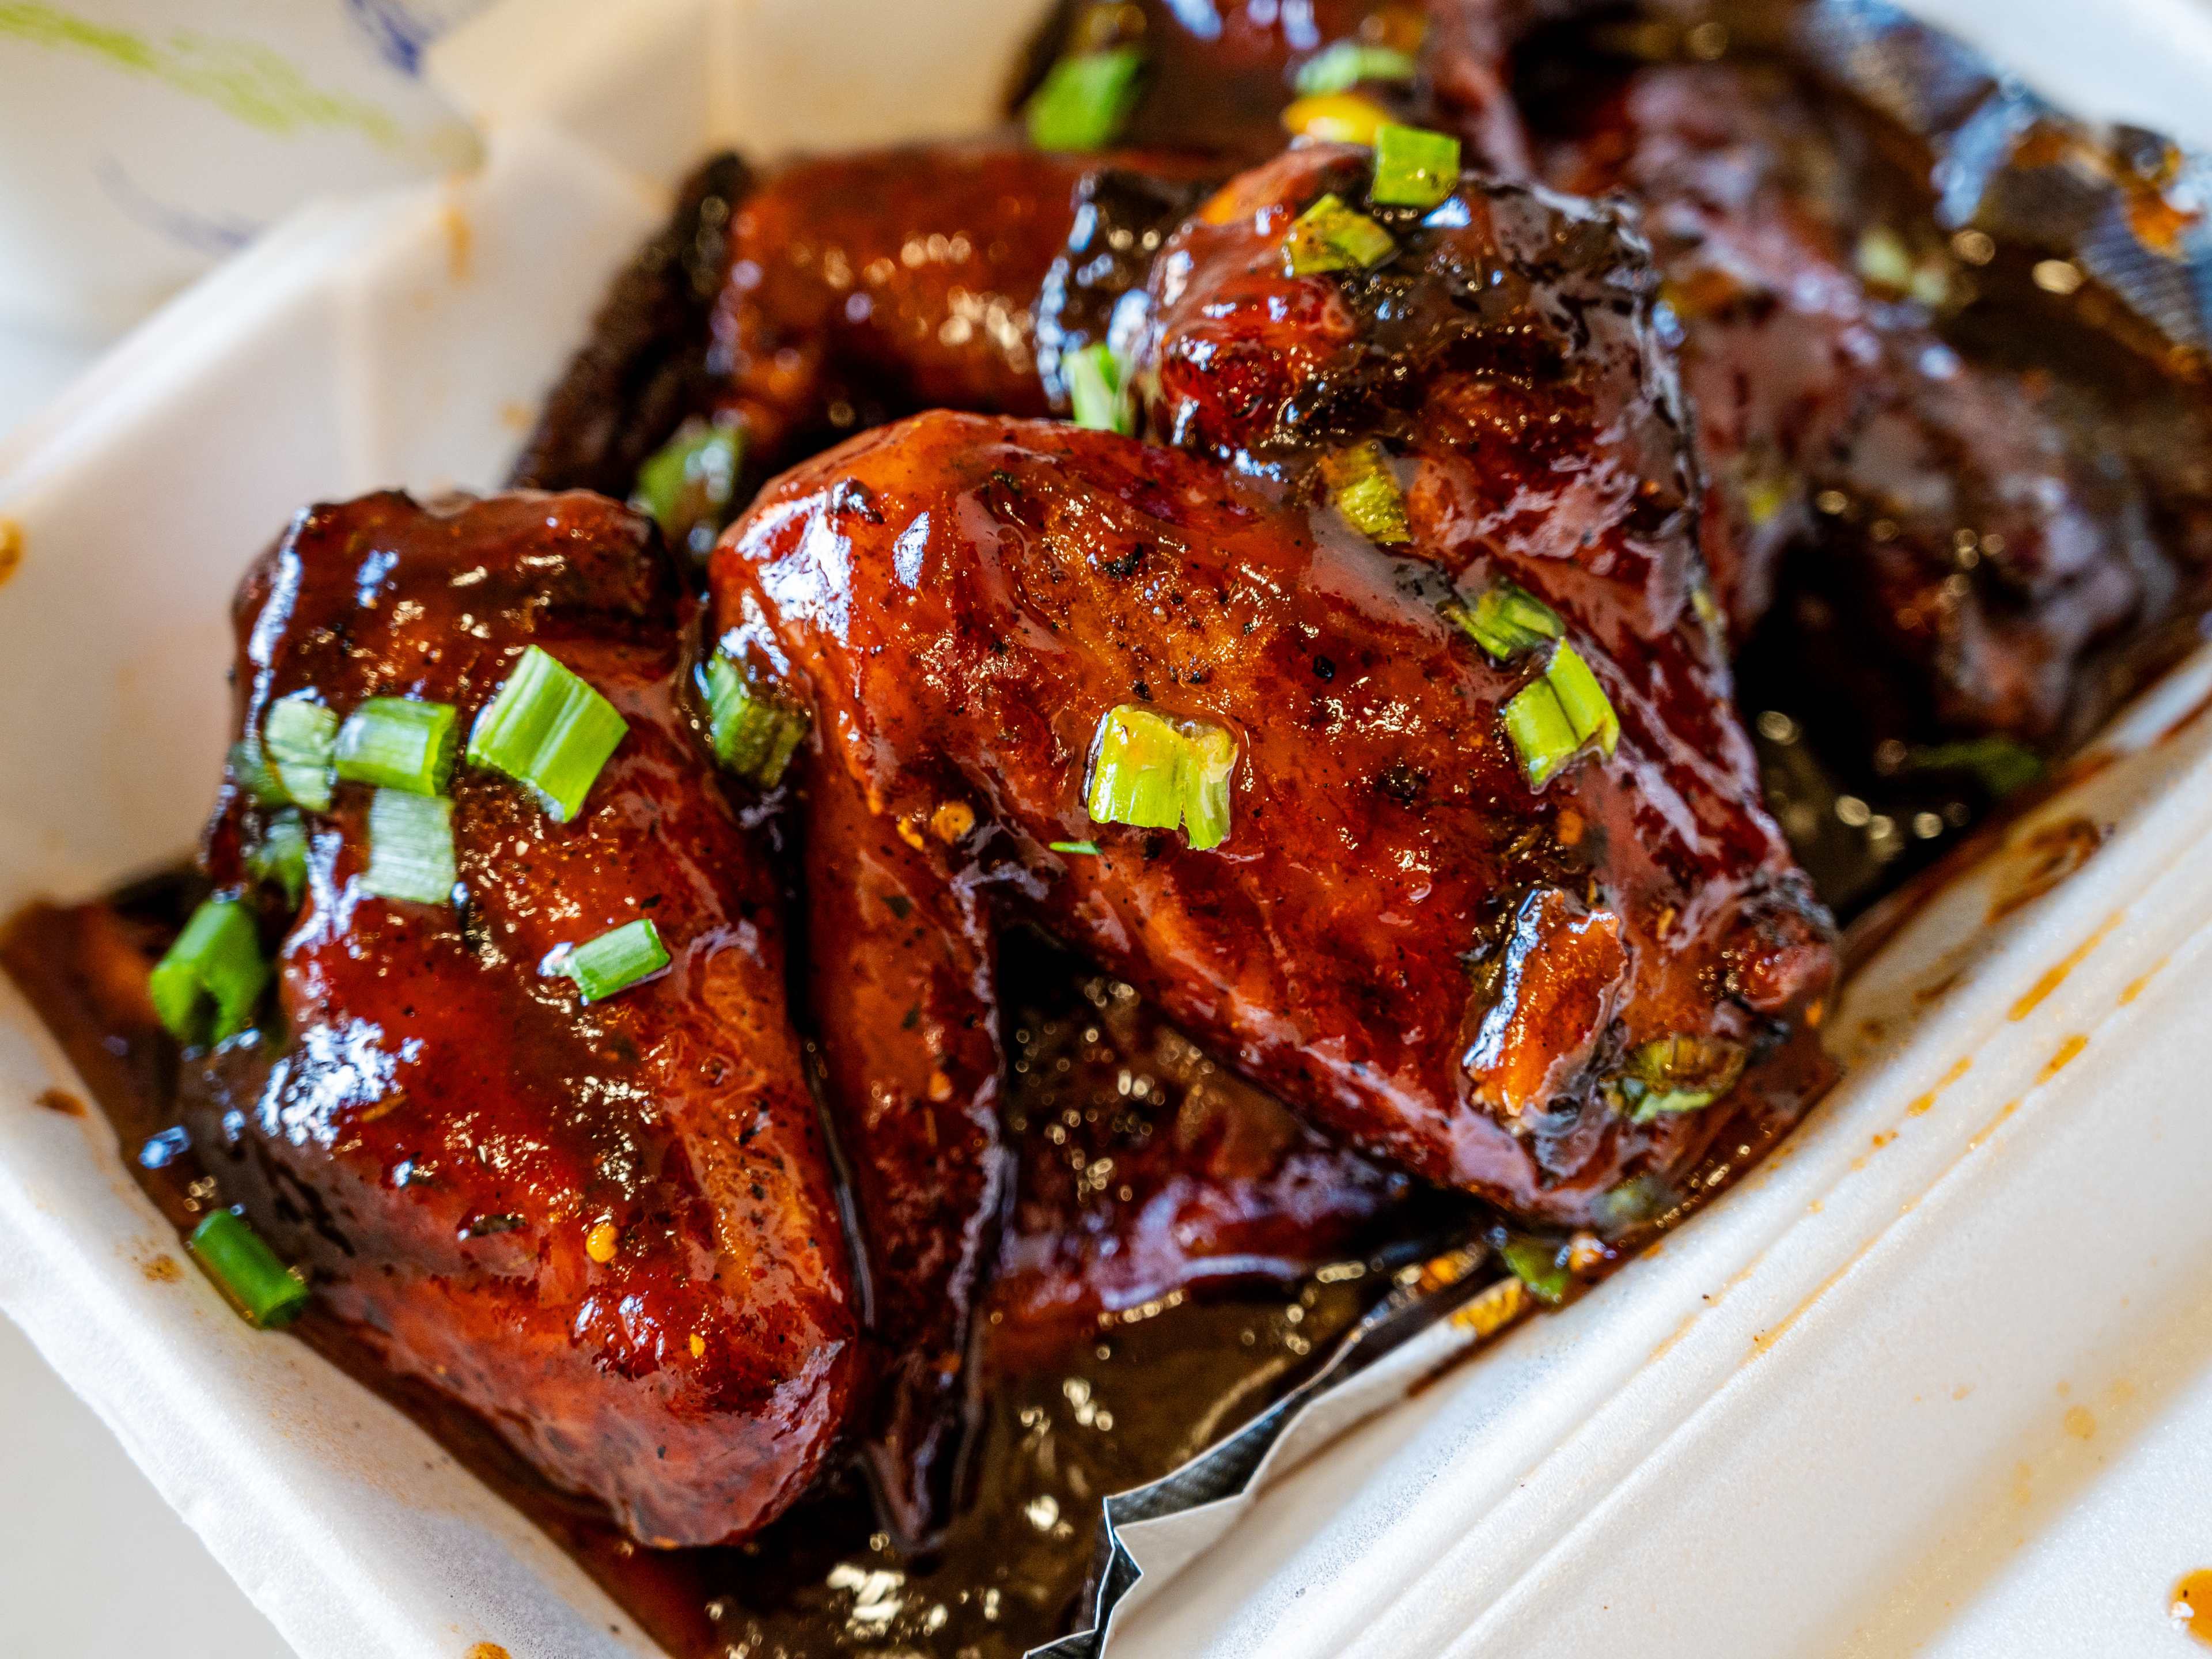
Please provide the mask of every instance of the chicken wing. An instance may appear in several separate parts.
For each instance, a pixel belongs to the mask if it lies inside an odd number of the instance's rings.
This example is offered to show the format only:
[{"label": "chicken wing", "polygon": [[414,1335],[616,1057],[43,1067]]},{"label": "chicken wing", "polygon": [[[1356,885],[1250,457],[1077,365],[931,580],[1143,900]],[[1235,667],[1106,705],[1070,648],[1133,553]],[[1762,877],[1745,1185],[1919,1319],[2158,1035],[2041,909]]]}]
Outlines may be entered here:
[{"label": "chicken wing", "polygon": [[[711,566],[720,650],[813,706],[822,765],[845,769],[877,817],[952,882],[1048,929],[1136,986],[1191,1036],[1328,1127],[1436,1182],[1474,1188],[1525,1213],[1583,1221],[1625,1172],[1678,1170],[1711,1135],[1717,1073],[1781,1037],[1832,969],[1829,930],[1756,802],[1755,775],[1723,703],[1725,679],[1672,633],[1647,637],[1632,604],[1563,605],[1620,714],[1620,744],[1539,787],[1500,724],[1504,707],[1540,678],[1534,661],[1492,664],[1447,618],[1455,590],[1428,566],[1388,557],[1337,519],[1184,454],[1067,426],[935,413],[863,436],[785,477],[724,539]],[[1227,733],[1233,831],[1211,849],[1169,833],[1094,825],[1085,809],[1103,720],[1118,708],[1152,711]],[[1624,586],[1656,607],[1667,580],[1642,568]],[[1696,1060],[1703,1085],[1662,1079]]]},{"label": "chicken wing", "polygon": [[[341,716],[375,696],[453,706],[461,732],[536,647],[608,699],[627,727],[578,812],[562,823],[530,790],[491,770],[460,765],[450,781],[454,896],[430,903],[379,896],[368,873],[383,791],[346,781],[307,817],[304,886],[294,914],[279,882],[254,883],[272,818],[235,761],[209,836],[205,863],[219,889],[256,892],[281,942],[274,1012],[258,1030],[188,1055],[183,1088],[195,1146],[222,1184],[392,1370],[423,1380],[479,1413],[556,1484],[599,1498],[638,1536],[667,1545],[742,1540],[788,1505],[830,1456],[866,1382],[857,1298],[830,1166],[787,1008],[778,896],[763,856],[720,796],[687,709],[678,577],[641,519],[599,497],[521,495],[433,507],[387,493],[306,511],[246,579],[236,607],[240,733],[261,735],[279,699],[307,698]],[[652,921],[670,959],[665,974],[594,1002],[557,971],[564,951],[641,919]]]}]

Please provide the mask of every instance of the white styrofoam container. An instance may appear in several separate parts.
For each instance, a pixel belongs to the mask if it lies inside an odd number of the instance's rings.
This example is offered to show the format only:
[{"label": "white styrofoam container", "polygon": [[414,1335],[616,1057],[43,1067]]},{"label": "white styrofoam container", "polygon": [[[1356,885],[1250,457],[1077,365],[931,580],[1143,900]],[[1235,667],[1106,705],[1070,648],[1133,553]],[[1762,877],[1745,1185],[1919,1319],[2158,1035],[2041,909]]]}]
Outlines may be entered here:
[{"label": "white styrofoam container", "polygon": [[[1725,1200],[1569,1310],[1534,1324],[1280,1480],[1212,1553],[1121,1620],[1114,1650],[1127,1659],[1469,1656],[2088,1655],[2172,1652],[2166,1593],[2212,1546],[2212,659],[2197,659],[2119,720],[2079,783],[2013,830],[2006,846],[1928,904],[1855,984],[1832,1030],[1853,1072],[1798,1134]],[[222,744],[227,596],[240,568],[301,501],[376,487],[494,483],[609,276],[665,209],[666,185],[712,143],[774,151],[955,131],[982,119],[1042,0],[906,6],[850,0],[512,0],[447,40],[434,66],[487,128],[489,162],[473,177],[307,210],[170,307],[0,453],[0,514],[21,527],[27,556],[0,603],[0,914],[38,895],[81,896],[173,857],[196,831]],[[15,993],[0,984],[0,1299],[293,1643],[312,1659],[461,1655],[480,1640],[530,1659],[652,1651],[582,1573],[392,1409],[294,1344],[247,1331],[195,1273],[163,1280],[143,1270],[176,1242],[132,1182],[106,1127],[29,1105],[69,1072]],[[2212,140],[2212,15],[2174,0],[1929,5],[2062,98]],[[2047,895],[1992,923],[1992,904],[2035,867],[2039,829],[2078,816],[2109,829],[2101,850]]]}]

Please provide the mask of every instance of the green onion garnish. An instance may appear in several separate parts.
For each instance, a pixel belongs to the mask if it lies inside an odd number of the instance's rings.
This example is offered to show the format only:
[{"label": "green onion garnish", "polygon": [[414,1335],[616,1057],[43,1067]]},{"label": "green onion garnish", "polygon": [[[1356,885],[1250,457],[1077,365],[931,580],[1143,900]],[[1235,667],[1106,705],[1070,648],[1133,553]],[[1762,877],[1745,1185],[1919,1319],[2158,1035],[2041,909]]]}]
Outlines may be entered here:
[{"label": "green onion garnish", "polygon": [[1126,46],[1068,56],[1056,62],[1026,105],[1025,119],[1030,143],[1041,150],[1091,151],[1106,148],[1118,137],[1135,104],[1144,55],[1135,48]]},{"label": "green onion garnish", "polygon": [[1503,712],[1506,731],[1521,757],[1530,787],[1540,788],[1593,740],[1607,757],[1615,751],[1620,730],[1617,714],[1586,661],[1570,645],[1558,645],[1543,677],[1528,685],[1507,703]]},{"label": "green onion garnish", "polygon": [[1513,583],[1501,580],[1482,593],[1471,609],[1454,605],[1446,612],[1486,653],[1499,662],[1509,662],[1530,650],[1562,637],[1564,630],[1560,617],[1547,605]]},{"label": "green onion garnish", "polygon": [[406,698],[374,697],[364,701],[344,721],[337,733],[334,751],[335,769],[339,779],[427,795],[443,793],[451,772],[456,740],[457,711],[452,704]]},{"label": "green onion garnish", "polygon": [[718,759],[730,770],[764,790],[776,787],[810,723],[807,712],[752,688],[743,672],[727,657],[717,654],[706,664],[705,677],[711,743]]},{"label": "green onion garnish", "polygon": [[1389,465],[1388,455],[1378,441],[1370,441],[1324,457],[1319,465],[1324,479],[1329,484],[1334,506],[1352,526],[1377,544],[1399,544],[1411,540],[1405,500]]},{"label": "green onion garnish", "polygon": [[313,811],[328,811],[331,799],[333,754],[338,727],[337,715],[331,709],[297,693],[271,704],[264,718],[262,751],[267,766],[289,802]]},{"label": "green onion garnish", "polygon": [[685,421],[674,435],[639,468],[629,505],[655,519],[669,544],[703,558],[732,515],[744,448],[742,431],[738,427],[694,418]]},{"label": "green onion garnish", "polygon": [[1648,1123],[1662,1115],[1700,1110],[1733,1089],[1744,1071],[1748,1054],[1741,1044],[1723,1038],[1692,1036],[1674,1036],[1643,1043],[1629,1055],[1630,1071],[1609,1085],[1618,1107],[1638,1123]]},{"label": "green onion garnish", "polygon": [[532,788],[556,822],[569,822],[581,807],[597,776],[629,729],[623,717],[596,689],[534,644],[526,650],[511,676],[476,720],[465,752],[470,763],[497,770]]},{"label": "green onion garnish", "polygon": [[284,1264],[247,1221],[228,1209],[218,1209],[206,1217],[187,1238],[189,1253],[240,1315],[258,1329],[276,1328],[291,1322],[304,1307],[311,1292],[302,1277]]},{"label": "green onion garnish", "polygon": [[1071,355],[1065,364],[1065,374],[1073,409],[1073,422],[1079,427],[1130,435],[1134,432],[1134,410],[1122,384],[1120,368],[1109,345],[1102,342],[1089,345]]},{"label": "green onion garnish", "polygon": [[232,778],[238,787],[256,802],[264,805],[283,805],[290,799],[283,787],[268,766],[258,740],[250,730],[245,738],[232,745],[228,755]]},{"label": "green onion garnish", "polygon": [[650,919],[641,918],[616,928],[568,951],[550,970],[574,979],[586,1003],[599,1001],[667,969],[672,960]]},{"label": "green onion garnish", "polygon": [[1416,76],[1419,64],[1411,55],[1389,47],[1370,45],[1350,40],[1340,40],[1300,65],[1295,77],[1295,88],[1301,95],[1314,96],[1343,92],[1364,82],[1410,82]]},{"label": "green onion garnish", "polygon": [[1571,1273],[1560,1260],[1561,1252],[1558,1247],[1524,1234],[1510,1237],[1500,1253],[1506,1266],[1539,1300],[1549,1306],[1558,1306],[1563,1300],[1571,1281]]},{"label": "green onion garnish", "polygon": [[1102,851],[1095,841],[1056,841],[1048,843],[1051,851],[1067,855],[1099,856]]},{"label": "green onion garnish", "polygon": [[1085,808],[1094,821],[1162,830],[1183,826],[1190,847],[1200,851],[1212,848],[1227,837],[1231,825],[1231,780],[1238,752],[1235,738],[1224,728],[1206,722],[1171,719],[1138,705],[1123,703],[1109,711],[1101,721]]},{"label": "green onion garnish", "polygon": [[1991,796],[2002,798],[2042,777],[2045,764],[2035,751],[2009,737],[1992,736],[1909,749],[1905,763],[1905,769],[1915,771],[1960,770],[1972,773]]},{"label": "green onion garnish", "polygon": [[1377,204],[1429,209],[1444,201],[1456,186],[1460,174],[1461,143],[1454,137],[1423,129],[1385,123],[1376,132],[1375,171],[1370,198]]},{"label": "green onion garnish", "polygon": [[289,905],[296,908],[301,900],[306,884],[308,844],[303,820],[297,811],[287,809],[272,815],[246,853],[246,866],[258,879],[280,885]]},{"label": "green onion garnish", "polygon": [[219,1042],[247,1027],[270,975],[252,908],[236,897],[215,897],[202,903],[149,975],[148,991],[161,1024],[179,1040],[188,1044]]},{"label": "green onion garnish", "polygon": [[1373,220],[1349,208],[1332,192],[1321,197],[1292,223],[1283,244],[1286,270],[1293,276],[1372,268],[1390,257],[1396,246],[1389,232]]},{"label": "green onion garnish", "polygon": [[359,880],[365,891],[385,898],[429,904],[449,903],[458,877],[451,823],[453,803],[447,799],[381,787],[372,797],[368,817],[369,860]]}]

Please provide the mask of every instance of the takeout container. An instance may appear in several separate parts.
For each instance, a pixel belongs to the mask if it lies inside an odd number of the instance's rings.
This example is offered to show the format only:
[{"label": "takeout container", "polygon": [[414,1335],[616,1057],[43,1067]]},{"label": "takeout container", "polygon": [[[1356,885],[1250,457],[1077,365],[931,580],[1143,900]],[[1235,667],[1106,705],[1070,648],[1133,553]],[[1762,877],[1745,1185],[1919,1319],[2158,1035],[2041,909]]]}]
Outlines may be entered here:
[{"label": "takeout container", "polygon": [[[2166,1650],[2170,1586],[2212,1559],[2212,657],[2198,657],[2119,719],[2065,787],[1925,903],[1855,982],[1829,1029],[1852,1072],[1808,1123],[1735,1190],[1567,1311],[1535,1321],[1277,1480],[1195,1571],[1166,1582],[1238,1502],[1123,1530],[1146,1576],[1116,1622],[1115,1659],[1471,1656],[2140,1653]],[[775,151],[959,131],[987,118],[1037,4],[868,5],[859,0],[512,0],[447,40],[432,68],[484,125],[489,159],[480,173],[303,212],[161,313],[0,453],[0,531],[20,530],[23,560],[0,594],[0,912],[39,896],[81,896],[176,857],[198,830],[222,748],[228,596],[240,568],[301,501],[376,488],[494,484],[611,275],[665,210],[667,184],[712,143]],[[580,1571],[393,1410],[295,1344],[249,1331],[181,1257],[102,1123],[32,1103],[75,1080],[14,990],[0,982],[0,1301],[308,1659],[461,1657],[480,1641],[527,1659],[653,1651]],[[2017,41],[2047,87],[2116,86],[2170,23],[2137,117],[2186,130],[2212,80],[2212,19],[2183,29],[2172,0],[2129,0],[2087,15],[1988,3],[1966,20],[1989,45],[2023,15],[2050,26]]]}]

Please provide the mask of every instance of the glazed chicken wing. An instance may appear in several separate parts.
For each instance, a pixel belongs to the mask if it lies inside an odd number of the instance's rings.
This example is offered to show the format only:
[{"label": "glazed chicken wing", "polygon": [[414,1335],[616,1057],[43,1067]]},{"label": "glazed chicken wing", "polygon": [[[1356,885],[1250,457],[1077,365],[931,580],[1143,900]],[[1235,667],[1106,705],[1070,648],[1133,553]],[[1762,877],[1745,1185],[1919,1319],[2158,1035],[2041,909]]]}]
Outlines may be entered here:
[{"label": "glazed chicken wing", "polygon": [[[241,732],[262,734],[279,699],[306,697],[342,716],[376,696],[453,705],[460,734],[537,647],[607,698],[628,728],[568,822],[500,773],[462,763],[450,781],[454,889],[435,902],[377,896],[375,816],[395,790],[339,781],[324,811],[307,810],[304,888],[294,915],[277,883],[258,895],[280,932],[273,1018],[256,1033],[188,1054],[185,1087],[194,1141],[222,1183],[393,1370],[423,1380],[479,1413],[556,1483],[601,1499],[641,1539],[685,1545],[742,1540],[788,1505],[831,1454],[866,1382],[858,1305],[833,1179],[787,1005],[777,896],[763,854],[720,796],[681,696],[685,599],[648,525],[590,495],[515,495],[426,508],[392,493],[308,510],[247,577],[236,607]],[[665,972],[592,1003],[559,969],[562,952],[648,919],[671,958]],[[210,832],[206,864],[219,889],[249,888],[273,818],[234,769]]]},{"label": "glazed chicken wing", "polygon": [[2031,379],[1968,362],[1942,340],[1909,289],[1919,278],[1893,233],[1855,247],[1819,187],[1832,143],[1784,76],[1752,66],[1682,64],[1638,70],[1550,148],[1547,173],[1563,186],[1589,193],[1620,189],[1638,202],[1665,279],[1706,472],[1705,549],[1735,630],[1747,635],[1771,604],[1784,555],[1800,548],[1814,587],[1923,688],[1939,727],[2044,742],[2058,734],[2085,684],[2083,653],[2138,611],[2148,573],[2161,566],[2124,474],[2081,452]]},{"label": "glazed chicken wing", "polygon": [[[1832,962],[1826,925],[1757,805],[1740,738],[1696,675],[1632,680],[1615,653],[1664,653],[1612,610],[1577,634],[1620,713],[1617,753],[1588,755],[1538,787],[1500,722],[1503,707],[1538,678],[1534,660],[1492,663],[1447,617],[1454,589],[1419,562],[1388,558],[1330,512],[1285,502],[1206,461],[1064,425],[936,414],[860,438],[780,481],[718,549],[711,571],[720,647],[756,678],[811,700],[823,766],[855,779],[872,817],[933,860],[940,880],[1030,917],[1133,984],[1194,1038],[1322,1123],[1435,1182],[1471,1188],[1524,1213],[1583,1221],[1625,1173],[1676,1170],[1706,1142],[1715,1117],[1698,1112],[1823,988]],[[1091,822],[1085,801],[1103,720],[1118,708],[1203,724],[1232,742],[1228,835],[1218,846]]]}]

